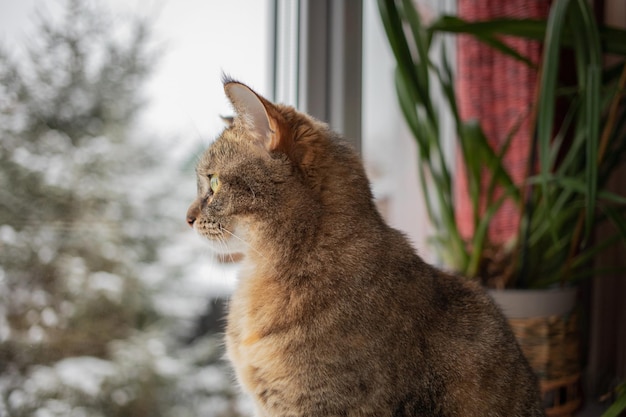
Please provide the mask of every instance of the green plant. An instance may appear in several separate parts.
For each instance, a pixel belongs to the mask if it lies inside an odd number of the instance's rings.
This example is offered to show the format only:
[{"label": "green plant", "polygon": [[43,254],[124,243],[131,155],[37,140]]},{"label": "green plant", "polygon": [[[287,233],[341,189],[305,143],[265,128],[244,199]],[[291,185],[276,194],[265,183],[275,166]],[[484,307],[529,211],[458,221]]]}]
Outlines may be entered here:
[{"label": "green plant", "polygon": [[626,409],[626,381],[617,386],[614,392],[616,396],[615,400],[603,414],[601,417],[619,417]]},{"label": "green plant", "polygon": [[[400,107],[418,145],[420,179],[429,216],[438,233],[433,240],[446,266],[468,277],[477,277],[491,252],[499,252],[498,258],[511,267],[494,268],[506,272],[499,277],[480,277],[486,282],[499,282],[499,286],[545,287],[559,283],[572,282],[610,269],[594,269],[591,261],[595,255],[611,245],[626,241],[626,197],[609,191],[606,186],[610,177],[623,161],[626,150],[625,132],[626,112],[621,103],[626,82],[625,49],[626,31],[597,26],[587,3],[583,0],[558,0],[554,2],[547,20],[500,19],[470,23],[453,16],[445,16],[426,27],[411,0],[378,0],[379,11],[397,63],[395,81]],[[463,121],[459,115],[452,71],[444,49],[440,57],[433,57],[433,46],[441,33],[465,33],[528,65],[535,64],[502,41],[502,35],[544,40],[544,54],[540,64],[537,102],[529,104],[529,115],[519,115],[536,121],[532,155],[529,161],[529,175],[520,183],[513,183],[503,159],[519,123],[507,135],[501,148],[496,150],[490,147],[478,120]],[[474,235],[467,241],[462,238],[455,221],[451,174],[452,166],[444,153],[442,132],[435,97],[439,90],[444,98],[443,109],[453,115],[460,156],[464,162],[473,210]],[[498,246],[489,241],[487,230],[493,216],[507,198],[517,206],[521,215],[520,227],[511,242]],[[575,86],[561,86],[557,76],[563,47],[571,49],[575,58],[577,82]],[[604,240],[594,241],[592,235],[595,225],[610,220],[615,226],[615,233]],[[601,59],[606,53],[621,54],[620,62],[602,72]],[[563,121],[555,127],[555,111],[557,99],[568,103]],[[489,180],[485,188],[482,179],[487,172]]]}]

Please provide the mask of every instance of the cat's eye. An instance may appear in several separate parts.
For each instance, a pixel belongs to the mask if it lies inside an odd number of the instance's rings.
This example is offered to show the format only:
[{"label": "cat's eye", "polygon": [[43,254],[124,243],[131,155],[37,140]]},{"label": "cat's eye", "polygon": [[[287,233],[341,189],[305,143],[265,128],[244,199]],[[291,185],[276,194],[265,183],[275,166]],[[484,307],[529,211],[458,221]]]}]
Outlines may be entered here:
[{"label": "cat's eye", "polygon": [[212,175],[211,177],[210,175],[210,180],[209,185],[212,192],[215,193],[218,191],[220,184],[220,183],[219,179],[217,175]]}]

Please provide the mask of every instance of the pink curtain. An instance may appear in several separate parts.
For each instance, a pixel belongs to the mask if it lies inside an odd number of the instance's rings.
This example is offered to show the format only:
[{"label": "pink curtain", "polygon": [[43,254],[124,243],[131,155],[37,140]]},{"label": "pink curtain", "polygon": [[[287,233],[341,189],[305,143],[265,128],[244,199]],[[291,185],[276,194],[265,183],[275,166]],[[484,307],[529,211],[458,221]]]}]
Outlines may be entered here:
[{"label": "pink curtain", "polygon": [[[519,182],[526,174],[532,136],[531,117],[531,105],[534,99],[537,73],[525,64],[507,56],[467,36],[460,36],[458,40],[457,88],[461,116],[464,120],[479,119],[487,137],[494,148],[499,149],[516,124],[522,123],[513,138],[504,162],[515,182]],[[551,1],[545,0],[458,0],[458,15],[465,20],[475,21],[501,17],[530,18],[546,18]],[[472,208],[468,193],[468,185],[462,161],[457,159],[455,202],[456,216],[462,235],[467,238],[473,233]],[[490,224],[489,236],[492,243],[504,243],[514,235],[519,224],[519,211],[512,203],[506,202]],[[513,38],[505,38],[506,43],[535,62],[539,61],[541,54],[541,46],[539,42]],[[482,179],[484,188],[489,181],[486,176]],[[483,199],[481,208],[486,204]]]}]

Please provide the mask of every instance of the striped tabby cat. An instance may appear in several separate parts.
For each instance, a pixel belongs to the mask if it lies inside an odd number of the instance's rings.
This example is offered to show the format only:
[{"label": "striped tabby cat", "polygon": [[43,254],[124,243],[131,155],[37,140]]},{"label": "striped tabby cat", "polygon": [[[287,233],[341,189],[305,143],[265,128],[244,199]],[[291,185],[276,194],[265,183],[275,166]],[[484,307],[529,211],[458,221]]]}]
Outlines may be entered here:
[{"label": "striped tabby cat", "polygon": [[228,354],[242,388],[254,399],[257,417],[351,416],[368,417],[417,416],[512,417],[543,416],[535,376],[526,362],[502,314],[479,286],[431,267],[416,254],[402,234],[386,225],[376,209],[360,158],[327,125],[287,106],[272,103],[241,83],[225,79],[225,91],[237,114],[231,124],[206,151],[197,166],[198,196],[187,212],[187,222],[221,254],[241,252],[246,254],[238,285],[230,303],[226,338]]}]

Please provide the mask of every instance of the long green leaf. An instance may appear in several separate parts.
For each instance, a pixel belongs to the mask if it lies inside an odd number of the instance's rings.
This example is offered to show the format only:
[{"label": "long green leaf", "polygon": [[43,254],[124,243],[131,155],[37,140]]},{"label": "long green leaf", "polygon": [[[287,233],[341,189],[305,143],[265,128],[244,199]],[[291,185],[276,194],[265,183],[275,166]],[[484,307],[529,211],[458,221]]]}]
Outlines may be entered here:
[{"label": "long green leaf", "polygon": [[626,197],[612,192],[607,190],[600,190],[598,194],[598,197],[603,200],[614,203],[623,205],[626,204]]},{"label": "long green leaf", "polygon": [[[555,111],[555,95],[559,63],[559,59],[561,43],[560,42],[571,0],[557,0],[552,7],[548,19],[546,37],[544,47],[543,64],[540,81],[540,95],[538,100],[537,119],[537,136],[540,172],[543,200],[542,204],[550,206],[551,200],[549,191],[548,178],[552,170],[550,162],[550,151]],[[558,242],[558,231],[552,226],[550,230],[554,242]]]},{"label": "long green leaf", "polygon": [[[413,38],[413,44],[417,52],[419,62],[414,67],[420,91],[420,96],[425,97],[430,96],[430,87],[428,70],[429,58],[430,39],[423,27],[420,16],[412,1],[408,0],[402,0],[403,11],[403,15],[409,24]],[[423,104],[430,120],[436,123],[436,117],[431,100],[423,100]]]},{"label": "long green leaf", "polygon": [[428,27],[431,32],[437,32],[460,33],[480,36],[491,37],[504,35],[520,37],[541,41],[545,38],[546,28],[546,22],[541,20],[529,19],[499,18],[491,19],[487,21],[480,21],[470,22],[455,16],[443,15]]},{"label": "long green leaf", "polygon": [[487,165],[491,173],[491,178],[487,188],[487,201],[492,201],[496,188],[496,184],[502,183],[518,206],[521,202],[521,194],[519,189],[512,180],[505,166],[504,159],[505,155],[507,154],[513,139],[518,132],[524,118],[521,114],[509,132],[508,132],[504,142],[497,153],[490,147],[485,150]]},{"label": "long green leaf", "polygon": [[507,44],[496,37],[486,36],[478,34],[473,35],[480,41],[491,47],[496,50],[501,52],[515,59],[524,63],[532,68],[536,68],[537,66],[531,59],[525,56],[520,53],[515,49],[507,45]]},{"label": "long green leaf", "polygon": [[613,404],[609,407],[601,417],[617,417],[623,414],[621,413],[626,410],[626,383],[622,383],[617,390],[617,398]]},{"label": "long green leaf", "polygon": [[518,20],[505,19],[483,22],[467,22],[456,17],[444,16],[429,27],[430,32],[443,31],[465,33],[472,35],[480,41],[505,54],[524,63],[533,68],[537,65],[526,56],[523,55],[500,39],[501,35],[510,31],[511,27],[515,28],[520,26],[527,29],[531,25],[530,21],[525,22]]},{"label": "long green leaf", "polygon": [[507,170],[505,165],[503,159],[510,145],[514,135],[521,123],[517,123],[508,134],[501,148],[497,154],[489,143],[487,138],[479,123],[472,121],[466,122],[466,129],[472,132],[471,134],[481,158],[481,164],[487,168],[491,176],[491,184],[488,185],[487,192],[487,199],[490,201],[496,184],[501,185],[504,189],[509,197],[518,205],[521,201],[521,196],[519,187],[515,184]]},{"label": "long green leaf", "polygon": [[[445,44],[442,44],[441,53],[441,70],[437,70],[433,68],[432,72],[439,82],[444,95],[447,99],[448,107],[453,117],[457,134],[459,134],[461,123],[462,123],[457,105],[456,104],[456,93],[454,85],[454,75],[449,61]],[[441,154],[440,164],[443,166],[447,166],[444,156],[443,142],[441,144],[440,148]],[[446,171],[450,185],[448,192],[452,195],[452,184],[449,172],[446,169]]]},{"label": "long green leaf", "polygon": [[416,111],[416,105],[414,100],[414,96],[410,93],[410,88],[407,81],[404,77],[404,72],[400,71],[399,68],[396,68],[394,80],[399,106],[419,148],[421,156],[428,157],[427,149],[425,143],[425,133]]},{"label": "long green leaf", "polygon": [[586,225],[585,240],[591,235],[597,194],[598,172],[599,121],[601,70],[600,44],[598,30],[590,7],[586,0],[577,0],[575,11],[579,12],[582,23],[581,27],[585,30],[584,40],[575,45],[576,52],[581,55],[585,54],[588,59],[586,77],[583,93],[585,104],[585,122],[587,142],[586,151],[586,178],[587,184],[586,203]]},{"label": "long green leaf", "polygon": [[621,240],[621,236],[619,234],[615,234],[597,243],[576,256],[572,263],[572,269],[575,270],[580,267],[593,260],[594,257],[601,253],[609,247],[617,243]]},{"label": "long green leaf", "polygon": [[[454,261],[460,267],[464,269],[468,258],[463,240],[460,235],[455,221],[451,197],[450,177],[447,166],[442,164],[439,171],[432,170],[433,166],[430,162],[433,156],[433,152],[440,152],[439,148],[432,149],[432,143],[438,143],[437,132],[430,127],[428,120],[420,119],[416,111],[416,103],[412,100],[418,97],[409,93],[410,86],[403,76],[402,72],[396,71],[395,83],[401,109],[413,134],[415,140],[418,146],[420,163],[418,168],[420,180],[428,216],[430,220],[437,228],[441,228],[447,231],[446,235],[448,239],[449,250],[456,254]],[[427,176],[434,181],[435,187],[429,187],[426,180]],[[428,174],[424,173],[428,166]]]},{"label": "long green leaf", "polygon": [[382,22],[395,57],[398,64],[397,68],[402,73],[402,77],[410,87],[407,91],[413,94],[419,93],[420,90],[419,81],[414,71],[414,64],[412,55],[404,33],[401,19],[395,4],[394,0],[378,0],[379,9]]},{"label": "long green leaf", "polygon": [[[604,275],[623,275],[626,271],[626,267],[606,267],[594,268],[590,267],[584,269],[580,268],[570,276],[568,282],[572,284],[576,284],[584,280],[591,278],[598,278]],[[548,288],[560,283],[560,278],[558,274],[553,274],[547,277],[543,277],[533,283],[533,288]]]},{"label": "long green leaf", "polygon": [[622,29],[608,26],[603,26],[600,30],[601,42],[603,46],[603,50],[609,53],[623,56],[626,55],[626,31]]},{"label": "long green leaf", "polygon": [[506,199],[505,194],[487,208],[476,225],[471,243],[472,250],[467,267],[466,273],[468,277],[476,277],[478,273],[478,269],[483,258],[483,253],[487,240],[487,236],[489,225],[493,217],[500,208]]},{"label": "long green leaf", "polygon": [[[429,26],[429,31],[433,33],[440,32],[446,33],[467,34],[475,36],[481,40],[485,38],[495,38],[502,35],[519,37],[532,40],[543,41],[546,35],[546,21],[531,19],[521,19],[509,18],[491,19],[487,21],[481,21],[469,22],[455,16],[443,15]],[[605,25],[599,28],[600,41],[602,46],[602,50],[607,53],[626,56],[626,30]],[[562,45],[566,47],[572,47],[572,33],[568,31],[562,41]]]},{"label": "long green leaf", "polygon": [[481,187],[482,162],[480,158],[480,154],[479,150],[476,146],[478,141],[476,131],[470,127],[476,124],[463,124],[461,128],[462,133],[459,138],[461,150],[465,164],[466,177],[468,182],[468,187],[470,196],[470,200],[472,204],[472,212],[473,224],[476,225],[479,221],[480,215]]},{"label": "long green leaf", "polygon": [[[575,98],[570,102],[568,111],[564,119],[560,128],[553,141],[550,162],[552,166],[556,166],[556,172],[560,175],[566,175],[574,173],[581,172],[582,161],[585,157],[586,137],[586,131],[579,129],[570,129],[575,119],[580,117],[580,98]],[[571,140],[566,143],[567,147],[566,152],[562,152],[562,145],[566,138]]]}]

